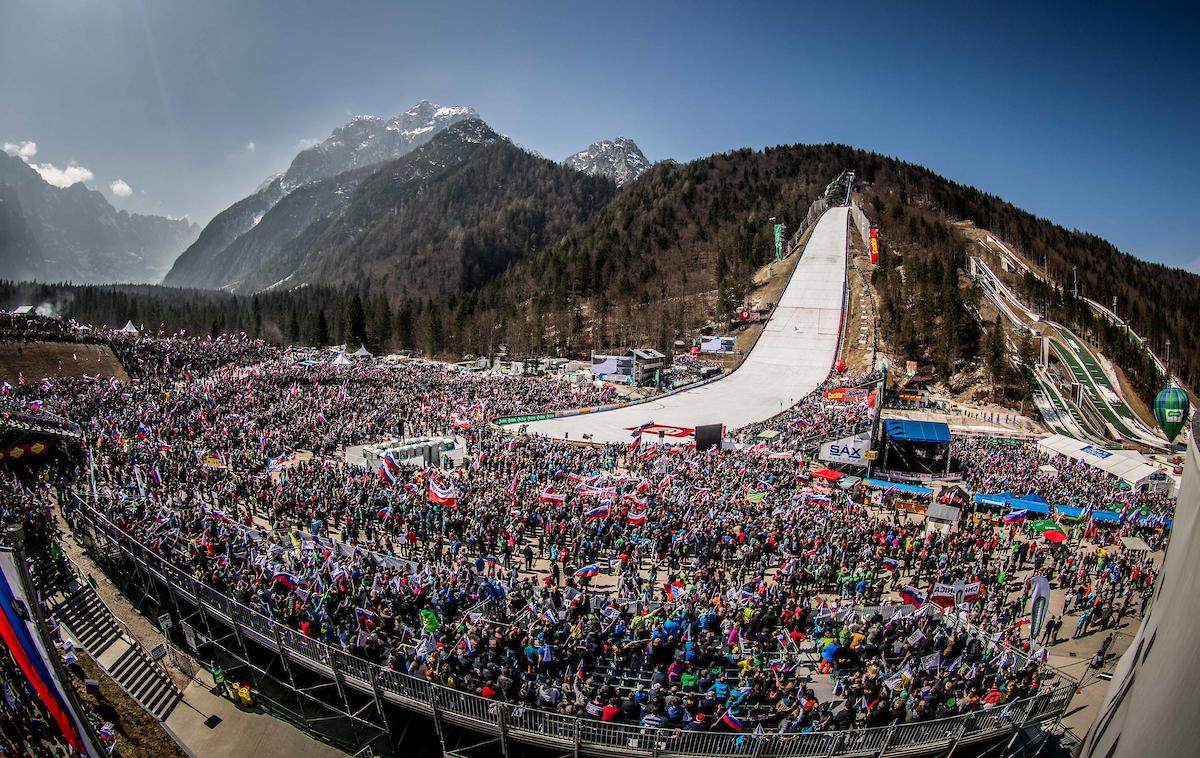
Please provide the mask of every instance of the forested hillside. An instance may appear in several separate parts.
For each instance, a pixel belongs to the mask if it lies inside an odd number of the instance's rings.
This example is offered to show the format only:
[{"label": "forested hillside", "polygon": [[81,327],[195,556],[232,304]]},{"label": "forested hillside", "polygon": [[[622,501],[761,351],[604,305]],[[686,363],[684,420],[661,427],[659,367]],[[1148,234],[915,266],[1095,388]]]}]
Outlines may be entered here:
[{"label": "forested hillside", "polygon": [[[468,160],[413,185],[381,171],[362,181],[347,206],[326,225],[314,224],[299,240],[307,253],[294,281],[309,286],[237,298],[189,291],[181,297],[155,288],[75,289],[64,313],[82,320],[166,322],[169,329],[236,329],[286,342],[365,341],[371,348],[414,348],[435,355],[493,354],[504,344],[512,355],[586,355],[589,351],[648,344],[670,349],[672,340],[692,338],[702,325],[718,324],[743,302],[752,273],[772,257],[771,215],[795,224],[832,178],[847,168],[857,171],[857,194],[869,218],[881,228],[883,257],[875,274],[883,332],[895,354],[920,361],[945,379],[981,353],[980,335],[964,304],[979,296],[964,274],[969,243],[953,222],[967,220],[994,232],[1035,262],[1047,257],[1051,274],[1064,281],[1077,266],[1083,291],[1103,303],[1117,295],[1119,308],[1156,349],[1172,339],[1172,366],[1191,386],[1197,385],[1200,349],[1185,321],[1200,305],[1200,277],[1137,260],[1096,237],[1063,229],[976,189],[956,184],[918,166],[839,145],[797,146],[732,151],[684,164],[660,162],[618,193],[610,181],[570,171],[503,142],[482,146]],[[1050,301],[1050,317],[1097,336],[1104,350],[1124,368],[1144,396],[1162,382],[1120,331],[1101,323],[1063,291],[1028,281],[1030,302]],[[28,301],[53,298],[49,289]],[[7,302],[17,294],[0,290]]]}]

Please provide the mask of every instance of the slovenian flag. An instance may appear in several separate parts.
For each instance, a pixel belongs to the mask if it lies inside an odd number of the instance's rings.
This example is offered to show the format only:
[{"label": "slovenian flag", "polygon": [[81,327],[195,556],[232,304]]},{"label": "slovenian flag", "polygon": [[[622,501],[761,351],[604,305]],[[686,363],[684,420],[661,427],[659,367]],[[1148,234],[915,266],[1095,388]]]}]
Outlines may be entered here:
[{"label": "slovenian flag", "polygon": [[380,478],[390,484],[394,484],[396,480],[393,471],[386,465],[381,465],[379,470]]},{"label": "slovenian flag", "polygon": [[1026,518],[1027,514],[1027,510],[1016,510],[1002,516],[1002,521],[1006,523],[1014,523],[1023,522]]},{"label": "slovenian flag", "polygon": [[900,590],[901,599],[906,603],[918,607],[925,605],[927,597],[925,592],[911,586],[906,586]]},{"label": "slovenian flag", "polygon": [[545,608],[542,612],[538,614],[538,617],[550,624],[558,624],[558,619],[552,608]]},{"label": "slovenian flag", "polygon": [[458,489],[451,483],[444,484],[438,480],[430,479],[428,494],[430,501],[443,506],[453,507],[457,505]]},{"label": "slovenian flag", "polygon": [[377,517],[386,520],[390,516],[391,506],[387,506],[377,510]]},{"label": "slovenian flag", "polygon": [[584,520],[587,521],[604,518],[608,518],[610,514],[610,508],[606,503],[584,512]]},{"label": "slovenian flag", "polygon": [[665,585],[667,597],[672,601],[678,600],[684,597],[686,590],[686,586],[678,580],[674,582]]},{"label": "slovenian flag", "polygon": [[599,573],[599,567],[595,564],[591,564],[578,569],[574,572],[574,576],[578,578],[591,578],[597,576]]},{"label": "slovenian flag", "polygon": [[164,452],[170,452],[173,450],[173,446],[167,443],[159,441],[160,450]]},{"label": "slovenian flag", "polygon": [[355,611],[357,619],[363,624],[369,627],[373,626],[375,621],[376,616],[373,612],[366,608],[356,607]]},{"label": "slovenian flag", "polygon": [[286,572],[276,572],[271,579],[271,584],[280,584],[290,591],[295,589],[297,585],[296,577]]},{"label": "slovenian flag", "polygon": [[899,562],[895,559],[887,558],[882,561],[882,567],[886,570],[894,572],[898,570],[899,566]]},{"label": "slovenian flag", "polygon": [[736,732],[743,732],[744,726],[740,720],[731,713],[727,711],[722,717],[722,721],[727,727]]},{"label": "slovenian flag", "polygon": [[523,472],[515,472],[506,493],[510,496],[515,495],[518,487],[520,478]]},{"label": "slovenian flag", "polygon": [[156,485],[161,485],[162,480],[156,464],[152,469],[150,473],[151,478]]},{"label": "slovenian flag", "polygon": [[654,421],[649,421],[632,429],[631,430],[631,437],[637,439],[642,435],[644,431],[654,425]]}]

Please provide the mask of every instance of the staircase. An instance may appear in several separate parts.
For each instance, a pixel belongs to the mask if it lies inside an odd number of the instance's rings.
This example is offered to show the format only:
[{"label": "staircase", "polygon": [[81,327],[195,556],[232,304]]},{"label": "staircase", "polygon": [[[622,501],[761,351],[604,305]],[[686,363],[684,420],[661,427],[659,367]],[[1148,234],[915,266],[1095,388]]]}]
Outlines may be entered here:
[{"label": "staircase", "polygon": [[137,641],[123,631],[114,616],[92,587],[82,583],[53,608],[52,612],[68,633],[122,689],[144,709],[160,721],[165,720],[181,698],[180,692],[160,665],[151,659]]},{"label": "staircase", "polygon": [[108,669],[109,675],[136,701],[149,713],[160,721],[165,720],[180,698],[180,693],[158,664],[153,661],[138,645],[131,645]]},{"label": "staircase", "polygon": [[92,588],[83,584],[53,609],[53,614],[69,631],[78,644],[97,660],[116,643],[122,640],[122,633],[113,620],[112,615]]}]

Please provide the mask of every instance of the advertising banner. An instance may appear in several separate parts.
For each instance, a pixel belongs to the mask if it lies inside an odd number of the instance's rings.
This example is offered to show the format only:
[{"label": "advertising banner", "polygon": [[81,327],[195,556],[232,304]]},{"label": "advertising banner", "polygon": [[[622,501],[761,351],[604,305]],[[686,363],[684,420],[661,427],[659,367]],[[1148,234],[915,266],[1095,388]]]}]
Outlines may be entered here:
[{"label": "advertising banner", "polygon": [[1033,576],[1031,580],[1032,598],[1030,632],[1030,640],[1036,642],[1040,636],[1048,612],[1050,600],[1050,585],[1046,576]]},{"label": "advertising banner", "polygon": [[710,336],[702,336],[700,339],[700,352],[705,353],[731,354],[735,352],[736,338],[732,337]]},{"label": "advertising banner", "polygon": [[818,455],[819,459],[826,462],[841,463],[864,466],[866,465],[866,453],[870,450],[871,435],[868,431],[861,434],[826,443],[821,446]]},{"label": "advertising banner", "polygon": [[864,388],[835,388],[824,393],[825,399],[847,402],[859,402],[867,399],[869,395],[869,391]]},{"label": "advertising banner", "polygon": [[591,372],[598,375],[618,373],[618,356],[594,355],[593,354]]},{"label": "advertising banner", "polygon": [[879,261],[878,232],[878,228],[874,226],[870,228],[869,235],[869,251],[871,265],[877,265]]},{"label": "advertising banner", "polygon": [[783,246],[783,223],[775,223],[774,228],[775,254],[775,258],[777,261],[781,259]]}]

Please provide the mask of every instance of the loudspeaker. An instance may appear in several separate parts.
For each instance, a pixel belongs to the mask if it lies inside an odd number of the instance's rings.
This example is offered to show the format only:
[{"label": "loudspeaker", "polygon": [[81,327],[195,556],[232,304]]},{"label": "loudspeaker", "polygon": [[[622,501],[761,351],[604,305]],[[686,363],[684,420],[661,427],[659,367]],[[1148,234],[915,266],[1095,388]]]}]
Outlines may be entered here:
[{"label": "loudspeaker", "polygon": [[719,446],[723,437],[724,428],[723,424],[710,424],[695,427],[694,435],[697,450],[702,452],[710,448]]}]

